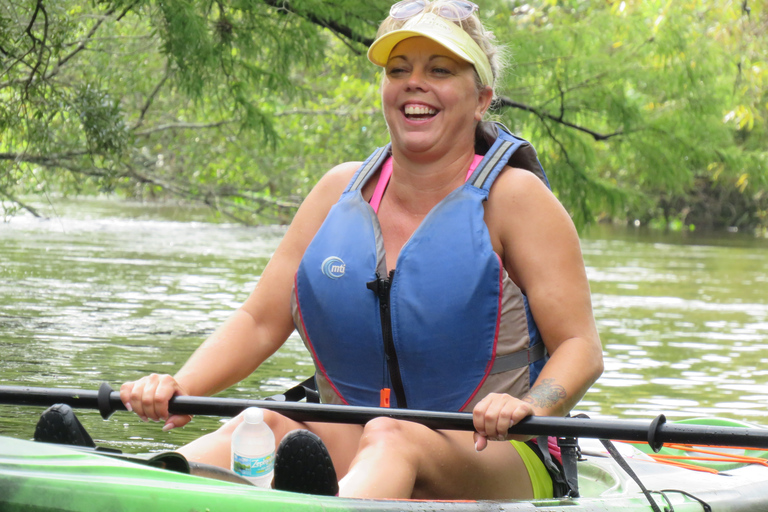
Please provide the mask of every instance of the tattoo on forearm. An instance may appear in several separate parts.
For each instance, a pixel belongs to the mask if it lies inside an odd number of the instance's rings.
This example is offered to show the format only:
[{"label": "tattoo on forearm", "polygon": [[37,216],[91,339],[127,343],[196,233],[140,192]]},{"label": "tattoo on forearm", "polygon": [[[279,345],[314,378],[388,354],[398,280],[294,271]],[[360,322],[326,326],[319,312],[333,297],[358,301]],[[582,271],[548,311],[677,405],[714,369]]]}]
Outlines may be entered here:
[{"label": "tattoo on forearm", "polygon": [[521,399],[537,407],[546,408],[552,407],[562,400],[566,398],[567,394],[564,388],[560,385],[555,383],[555,379],[544,379],[530,390],[528,394]]}]

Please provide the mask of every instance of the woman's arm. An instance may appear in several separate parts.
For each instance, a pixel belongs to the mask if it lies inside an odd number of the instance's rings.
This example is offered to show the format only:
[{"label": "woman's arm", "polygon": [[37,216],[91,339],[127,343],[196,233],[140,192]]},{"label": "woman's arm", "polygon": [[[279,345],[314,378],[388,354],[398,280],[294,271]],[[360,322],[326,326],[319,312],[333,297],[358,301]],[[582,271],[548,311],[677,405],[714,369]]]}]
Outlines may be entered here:
[{"label": "woman's arm", "polygon": [[492,439],[504,436],[509,427],[530,414],[564,416],[574,407],[603,371],[602,349],[593,315],[589,288],[577,233],[569,216],[557,199],[536,176],[525,170],[508,168],[497,180],[491,191],[486,212],[486,218],[494,245],[500,252],[509,275],[527,296],[531,311],[550,357],[530,391],[519,399],[503,395],[490,394],[475,409],[475,424],[479,432]]},{"label": "woman's arm", "polygon": [[347,163],[334,168],[320,180],[301,205],[284,237],[265,269],[255,288],[243,305],[209,337],[196,350],[175,376],[153,374],[133,382],[124,383],[121,389],[121,398],[126,405],[144,419],[166,420],[165,429],[182,426],[190,420],[189,416],[168,416],[168,401],[175,395],[210,395],[221,391],[250,375],[259,365],[280,348],[294,328],[290,308],[290,296],[296,271],[307,247],[359,164]]}]

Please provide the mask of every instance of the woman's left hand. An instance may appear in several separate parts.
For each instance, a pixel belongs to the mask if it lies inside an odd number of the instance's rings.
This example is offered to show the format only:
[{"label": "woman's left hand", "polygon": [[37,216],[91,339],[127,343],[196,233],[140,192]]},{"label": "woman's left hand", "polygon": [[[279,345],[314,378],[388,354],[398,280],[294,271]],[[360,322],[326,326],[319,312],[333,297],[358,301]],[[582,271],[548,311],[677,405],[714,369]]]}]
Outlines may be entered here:
[{"label": "woman's left hand", "polygon": [[512,439],[526,441],[532,436],[508,435],[509,428],[528,416],[534,415],[533,407],[529,403],[506,394],[491,393],[478,403],[473,410],[473,422],[476,431],[474,435],[476,451],[482,451],[487,445],[488,440],[507,440]]}]

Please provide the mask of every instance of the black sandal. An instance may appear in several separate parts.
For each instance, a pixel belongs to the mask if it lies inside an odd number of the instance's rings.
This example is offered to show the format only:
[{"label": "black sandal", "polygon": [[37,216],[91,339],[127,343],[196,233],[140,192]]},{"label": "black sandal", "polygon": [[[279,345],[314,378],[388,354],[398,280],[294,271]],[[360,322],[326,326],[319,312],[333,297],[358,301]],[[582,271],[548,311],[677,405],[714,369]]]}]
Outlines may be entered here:
[{"label": "black sandal", "polygon": [[35,441],[41,442],[71,445],[95,448],[96,446],[93,440],[77,418],[74,412],[70,406],[65,404],[55,404],[43,412],[36,426],[34,437]]},{"label": "black sandal", "polygon": [[322,440],[315,434],[306,430],[295,430],[288,433],[281,442],[276,452],[274,472],[274,489],[308,494],[331,496],[337,495],[339,488],[335,470],[329,454]]}]

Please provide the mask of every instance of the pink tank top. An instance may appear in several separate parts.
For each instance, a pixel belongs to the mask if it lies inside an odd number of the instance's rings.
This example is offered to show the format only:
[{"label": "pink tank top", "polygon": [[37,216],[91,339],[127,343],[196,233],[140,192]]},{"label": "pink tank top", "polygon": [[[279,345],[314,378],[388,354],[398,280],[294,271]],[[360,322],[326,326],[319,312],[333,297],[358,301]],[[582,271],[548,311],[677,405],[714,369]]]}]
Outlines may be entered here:
[{"label": "pink tank top", "polygon": [[[369,202],[375,212],[377,213],[382,199],[392,174],[393,170],[393,160],[390,156],[385,162],[382,167],[379,179]],[[468,170],[465,179],[465,183],[470,177],[484,156],[476,154]]]}]

